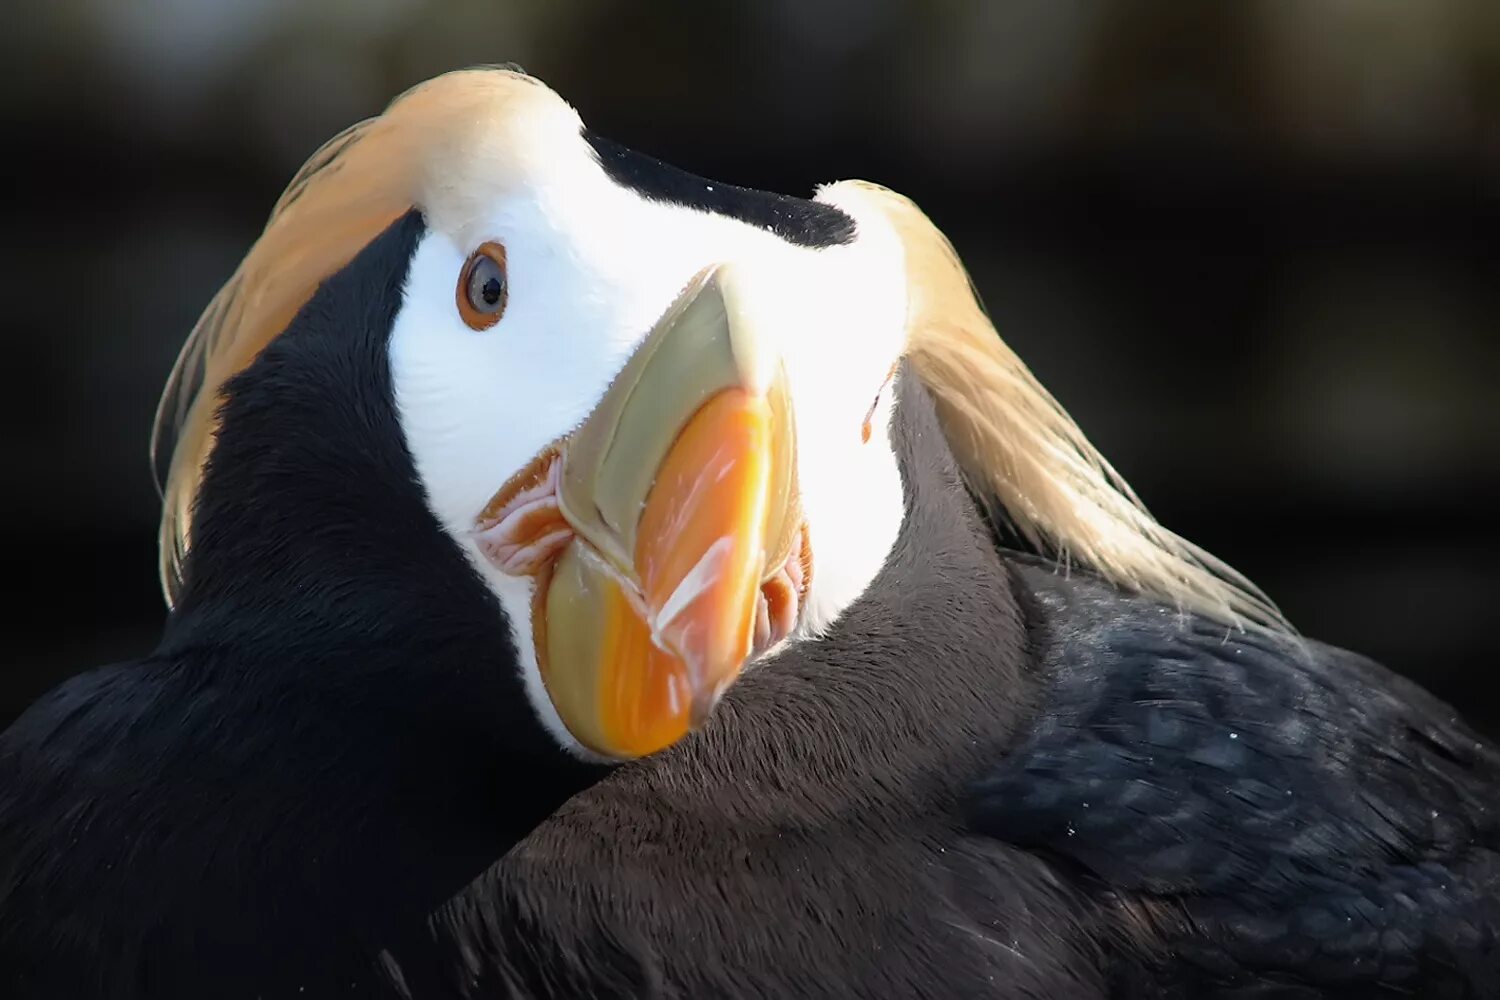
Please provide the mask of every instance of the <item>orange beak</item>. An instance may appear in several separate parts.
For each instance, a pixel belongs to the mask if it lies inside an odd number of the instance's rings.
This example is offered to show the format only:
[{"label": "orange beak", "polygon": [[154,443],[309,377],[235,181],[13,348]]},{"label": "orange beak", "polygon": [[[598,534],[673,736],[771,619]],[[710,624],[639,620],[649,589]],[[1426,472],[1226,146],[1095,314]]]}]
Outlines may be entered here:
[{"label": "orange beak", "polygon": [[721,267],[699,275],[643,342],[585,424],[563,444],[557,505],[574,536],[539,580],[532,625],[542,678],[563,722],[582,744],[610,758],[634,758],[667,747],[704,719],[751,655],[762,585],[787,561],[802,527],[793,487],[795,447],[789,399],[780,361],[735,308],[734,278]]}]

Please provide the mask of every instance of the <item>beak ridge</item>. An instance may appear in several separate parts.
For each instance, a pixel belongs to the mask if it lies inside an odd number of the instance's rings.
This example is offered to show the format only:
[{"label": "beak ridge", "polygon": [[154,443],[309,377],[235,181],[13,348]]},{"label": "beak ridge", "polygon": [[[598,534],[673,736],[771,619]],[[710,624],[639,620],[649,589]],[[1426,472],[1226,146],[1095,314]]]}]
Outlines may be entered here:
[{"label": "beak ridge", "polygon": [[636,350],[585,423],[562,446],[558,509],[576,536],[541,587],[532,622],[544,682],[567,727],[581,743],[606,756],[628,759],[661,749],[702,721],[752,653],[761,587],[787,559],[801,526],[794,490],[795,439],[788,387],[774,339],[760,334],[737,303],[746,290],[728,265],[700,271]]}]

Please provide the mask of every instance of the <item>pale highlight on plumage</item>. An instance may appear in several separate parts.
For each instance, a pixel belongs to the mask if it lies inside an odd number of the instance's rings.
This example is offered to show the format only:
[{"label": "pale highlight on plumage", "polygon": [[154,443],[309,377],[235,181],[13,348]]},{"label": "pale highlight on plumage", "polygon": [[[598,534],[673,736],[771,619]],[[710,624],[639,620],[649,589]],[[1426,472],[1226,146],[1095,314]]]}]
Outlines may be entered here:
[{"label": "pale highlight on plumage", "polygon": [[177,359],[157,411],[150,450],[164,497],[159,556],[162,585],[169,605],[176,601],[191,533],[192,506],[211,445],[222,386],[283,331],[324,280],[343,268],[371,240],[414,205],[453,218],[473,196],[471,159],[476,143],[508,139],[520,116],[513,113],[517,103],[539,105],[563,120],[576,116],[557,96],[530,77],[498,67],[451,72],[414,87],[394,100],[383,115],[355,124],[330,140],[309,158],[274,206],[262,235],[199,319]]},{"label": "pale highlight on plumage", "polygon": [[943,233],[908,198],[868,182],[845,182],[879,207],[900,234],[906,252],[909,293],[907,357],[936,400],[945,432],[967,478],[979,494],[996,499],[1013,525],[1030,543],[1062,560],[1088,566],[1116,584],[1238,627],[1293,631],[1281,613],[1259,589],[1225,563],[1162,526],[1149,514],[1131,489],[994,329],[957,254]]}]

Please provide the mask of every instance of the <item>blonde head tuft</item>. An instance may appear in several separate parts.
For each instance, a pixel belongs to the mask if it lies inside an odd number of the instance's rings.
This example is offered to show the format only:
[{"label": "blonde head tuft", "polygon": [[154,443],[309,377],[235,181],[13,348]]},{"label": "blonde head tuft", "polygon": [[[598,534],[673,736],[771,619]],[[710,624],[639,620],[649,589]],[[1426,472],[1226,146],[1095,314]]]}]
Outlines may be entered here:
[{"label": "blonde head tuft", "polygon": [[1118,585],[1234,626],[1292,632],[1282,614],[1256,587],[1226,564],[1159,524],[1066,412],[999,336],[980,303],[968,275],[947,237],[907,198],[873,183],[854,181],[837,186],[879,210],[896,230],[904,246],[909,293],[906,357],[934,397],[944,431],[970,485],[981,495],[998,501],[1014,527],[1037,549],[1088,567]]},{"label": "blonde head tuft", "polygon": [[288,326],[323,281],[341,269],[389,225],[416,206],[442,224],[458,224],[495,182],[527,161],[544,158],[547,151],[528,148],[524,140],[541,132],[546,139],[577,128],[577,114],[537,80],[503,67],[483,67],[448,73],[425,82],[397,97],[383,114],[352,126],[323,145],[299,170],[273,208],[264,231],[196,324],[178,357],[157,410],[151,448],[153,465],[162,484],[163,512],[159,537],[161,582],[169,605],[175,604],[182,582],[182,567],[190,542],[192,508],[215,431],[216,413],[224,383],[247,365]]}]

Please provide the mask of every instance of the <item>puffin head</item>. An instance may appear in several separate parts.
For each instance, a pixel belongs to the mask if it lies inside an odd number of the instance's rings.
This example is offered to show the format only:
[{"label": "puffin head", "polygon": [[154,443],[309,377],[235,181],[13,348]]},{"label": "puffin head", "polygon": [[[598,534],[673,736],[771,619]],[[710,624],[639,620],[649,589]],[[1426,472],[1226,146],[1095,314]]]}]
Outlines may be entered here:
[{"label": "puffin head", "polygon": [[164,587],[171,602],[192,540],[193,496],[214,435],[213,404],[221,386],[287,325],[314,290],[389,224],[415,207],[427,226],[412,255],[387,345],[395,409],[427,505],[503,609],[532,709],[561,746],[587,759],[633,759],[672,744],[703,719],[741,670],[791,643],[815,641],[878,576],[905,518],[902,472],[889,434],[897,377],[919,377],[933,394],[948,439],[975,490],[993,499],[1026,538],[1075,556],[1122,583],[1234,618],[1272,615],[1236,577],[1151,521],[1118,478],[992,330],[948,242],[906,198],[857,180],[828,185],[804,201],[700,179],[593,135],[570,106],[534,78],[503,69],[447,73],[402,95],[382,114],[332,139],[295,178],[245,262],[204,315],[178,362],[158,416],[156,456],[169,462],[162,533]]},{"label": "puffin head", "polygon": [[890,226],[851,189],[827,188],[806,202],[698,180],[590,135],[571,108],[537,83],[485,73],[491,127],[467,133],[421,205],[431,230],[416,250],[391,342],[392,373],[403,430],[435,516],[465,549],[507,613],[533,707],[563,744],[610,758],[636,757],[672,743],[703,717],[746,663],[793,637],[828,625],[873,579],[901,523],[901,487],[886,431],[892,374],[903,348],[905,293],[900,244]]}]

